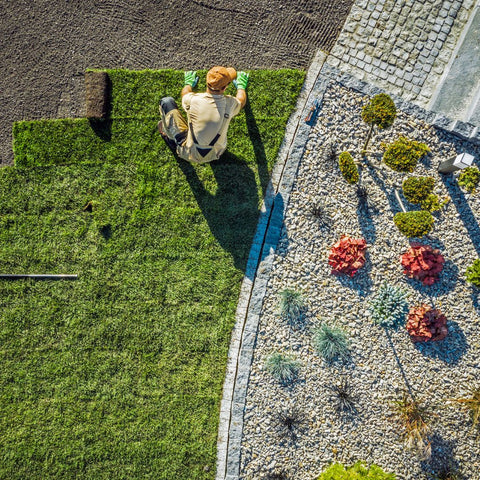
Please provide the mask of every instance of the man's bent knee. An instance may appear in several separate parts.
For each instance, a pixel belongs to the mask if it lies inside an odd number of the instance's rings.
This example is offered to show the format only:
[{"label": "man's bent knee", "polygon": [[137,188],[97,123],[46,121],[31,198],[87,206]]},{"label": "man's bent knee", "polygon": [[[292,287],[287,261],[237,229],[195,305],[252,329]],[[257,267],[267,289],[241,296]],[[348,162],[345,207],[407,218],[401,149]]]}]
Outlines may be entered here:
[{"label": "man's bent knee", "polygon": [[160,102],[160,106],[164,113],[165,114],[175,109],[178,109],[177,103],[175,101],[173,97],[163,97]]}]

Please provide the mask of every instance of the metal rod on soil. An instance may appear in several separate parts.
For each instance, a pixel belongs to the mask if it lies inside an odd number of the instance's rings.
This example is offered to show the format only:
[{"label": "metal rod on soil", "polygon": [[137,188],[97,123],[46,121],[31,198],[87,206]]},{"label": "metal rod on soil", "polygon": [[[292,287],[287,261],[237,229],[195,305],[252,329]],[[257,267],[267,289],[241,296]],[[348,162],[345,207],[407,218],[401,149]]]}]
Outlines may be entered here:
[{"label": "metal rod on soil", "polygon": [[39,279],[49,279],[53,280],[62,279],[77,279],[79,275],[75,274],[0,274],[0,279],[22,279],[26,278]]},{"label": "metal rod on soil", "polygon": [[400,197],[399,193],[397,189],[394,189],[394,193],[397,200],[403,212],[406,213],[406,210]]}]

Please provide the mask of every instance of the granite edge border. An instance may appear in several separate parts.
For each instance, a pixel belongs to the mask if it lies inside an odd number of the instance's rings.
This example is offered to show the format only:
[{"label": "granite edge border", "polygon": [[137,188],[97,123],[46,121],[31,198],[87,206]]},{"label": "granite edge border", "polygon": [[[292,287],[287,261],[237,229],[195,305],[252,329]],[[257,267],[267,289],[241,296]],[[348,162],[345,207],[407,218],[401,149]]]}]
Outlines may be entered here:
[{"label": "granite edge border", "polygon": [[249,377],[263,298],[273,262],[273,255],[280,237],[283,221],[284,209],[295,180],[297,169],[306,144],[311,127],[303,121],[312,103],[311,98],[319,88],[325,90],[329,81],[321,78],[319,73],[327,57],[326,53],[318,51],[309,68],[294,111],[287,122],[286,132],[266,192],[261,208],[256,231],[252,244],[242,285],[236,312],[236,319],[232,334],[227,363],[227,367],[220,409],[220,418],[217,442],[217,459],[216,480],[235,480],[239,478],[240,464],[240,451],[243,428],[243,417]]}]

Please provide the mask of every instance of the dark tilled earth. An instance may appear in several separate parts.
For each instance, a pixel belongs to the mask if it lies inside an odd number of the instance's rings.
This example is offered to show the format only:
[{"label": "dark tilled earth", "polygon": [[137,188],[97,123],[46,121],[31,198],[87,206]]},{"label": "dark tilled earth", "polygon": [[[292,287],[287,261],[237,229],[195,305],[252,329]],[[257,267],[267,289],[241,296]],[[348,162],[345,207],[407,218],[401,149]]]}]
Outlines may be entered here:
[{"label": "dark tilled earth", "polygon": [[24,119],[75,117],[84,116],[84,72],[86,68],[106,68],[155,69],[162,68],[193,69],[208,68],[216,64],[230,65],[243,70],[263,68],[295,68],[306,69],[318,48],[327,52],[332,48],[348,14],[353,0],[157,0],[0,0],[0,47],[2,66],[0,81],[0,164],[11,164],[13,160],[11,130],[13,121]]}]

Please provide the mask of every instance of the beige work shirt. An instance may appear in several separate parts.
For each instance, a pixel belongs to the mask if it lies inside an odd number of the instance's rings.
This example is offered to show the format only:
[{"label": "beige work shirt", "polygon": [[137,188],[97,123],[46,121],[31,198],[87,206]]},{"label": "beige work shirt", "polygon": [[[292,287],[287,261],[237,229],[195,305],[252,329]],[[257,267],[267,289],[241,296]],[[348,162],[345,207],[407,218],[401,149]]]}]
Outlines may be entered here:
[{"label": "beige work shirt", "polygon": [[[234,97],[229,95],[213,95],[206,92],[202,93],[195,93],[191,92],[183,96],[182,101],[182,106],[187,113],[189,128],[187,139],[183,145],[178,147],[177,151],[182,158],[187,158],[191,161],[202,163],[218,159],[226,149],[227,145],[227,133],[229,124],[232,118],[240,112],[241,108],[241,102]],[[213,146],[209,145],[219,133],[219,137]]]}]

